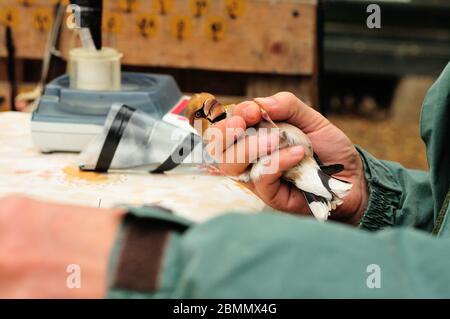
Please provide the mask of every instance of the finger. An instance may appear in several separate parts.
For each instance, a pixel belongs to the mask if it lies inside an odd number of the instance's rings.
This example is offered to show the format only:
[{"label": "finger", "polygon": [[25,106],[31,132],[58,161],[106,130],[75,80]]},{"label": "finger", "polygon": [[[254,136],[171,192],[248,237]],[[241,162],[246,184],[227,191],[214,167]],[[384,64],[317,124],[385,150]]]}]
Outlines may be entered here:
[{"label": "finger", "polygon": [[233,115],[240,116],[244,119],[248,127],[249,126],[253,126],[259,123],[262,119],[260,108],[255,102],[251,101],[246,101],[235,106],[233,110]]},{"label": "finger", "polygon": [[204,142],[208,144],[206,148],[209,154],[214,158],[220,158],[224,152],[229,146],[233,145],[238,138],[244,134],[246,128],[246,124],[243,118],[238,116],[234,116],[230,118],[223,120],[212,126],[205,131],[204,138]]},{"label": "finger", "polygon": [[256,130],[253,132],[247,132],[245,137],[240,139],[225,151],[219,163],[219,167],[226,175],[236,176],[242,174],[247,170],[248,166],[257,161],[257,159],[270,154],[279,148],[279,134],[276,132],[271,132],[267,130]]},{"label": "finger", "polygon": [[286,121],[296,126],[306,133],[310,133],[319,130],[325,126],[329,125],[329,121],[318,112],[304,103],[293,94],[288,92],[280,92],[270,97],[264,98],[258,98],[254,100],[264,109],[265,109],[273,121]]},{"label": "finger", "polygon": [[266,203],[274,208],[283,210],[288,212],[297,213],[309,214],[309,210],[302,194],[300,190],[288,182],[281,180],[283,173],[293,167],[301,161],[304,155],[304,149],[301,147],[294,147],[280,150],[272,154],[269,161],[268,166],[276,165],[277,169],[272,172],[264,174],[262,176],[258,181],[254,181],[256,191],[261,199]]}]

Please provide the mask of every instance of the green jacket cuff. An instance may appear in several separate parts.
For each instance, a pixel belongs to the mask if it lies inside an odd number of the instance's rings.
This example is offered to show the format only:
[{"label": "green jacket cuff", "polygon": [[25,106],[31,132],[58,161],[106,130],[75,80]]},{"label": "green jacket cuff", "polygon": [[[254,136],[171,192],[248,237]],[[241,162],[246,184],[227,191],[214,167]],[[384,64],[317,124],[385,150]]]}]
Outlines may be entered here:
[{"label": "green jacket cuff", "polygon": [[369,195],[367,208],[362,217],[359,227],[366,230],[375,231],[380,230],[387,227],[396,225],[396,213],[400,206],[400,201],[402,193],[400,184],[389,170],[383,163],[361,148],[356,146],[363,162],[368,188]]}]

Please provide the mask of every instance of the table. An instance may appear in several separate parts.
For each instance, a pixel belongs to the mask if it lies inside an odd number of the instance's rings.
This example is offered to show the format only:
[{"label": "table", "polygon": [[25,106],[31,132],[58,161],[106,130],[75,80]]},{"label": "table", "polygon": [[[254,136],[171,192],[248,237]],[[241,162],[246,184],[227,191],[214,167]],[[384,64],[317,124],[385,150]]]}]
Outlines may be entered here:
[{"label": "table", "polygon": [[162,175],[140,174],[101,174],[80,172],[76,164],[78,155],[66,153],[42,154],[33,145],[30,128],[30,114],[8,112],[0,114],[0,197],[12,194],[20,194],[45,201],[105,208],[109,208],[120,204],[139,205],[149,205],[156,204],[171,209],[176,214],[197,222],[201,222],[229,211],[235,211],[253,213],[261,211],[265,206],[263,202],[242,185],[224,176],[212,176],[199,169],[186,171],[182,169]]}]

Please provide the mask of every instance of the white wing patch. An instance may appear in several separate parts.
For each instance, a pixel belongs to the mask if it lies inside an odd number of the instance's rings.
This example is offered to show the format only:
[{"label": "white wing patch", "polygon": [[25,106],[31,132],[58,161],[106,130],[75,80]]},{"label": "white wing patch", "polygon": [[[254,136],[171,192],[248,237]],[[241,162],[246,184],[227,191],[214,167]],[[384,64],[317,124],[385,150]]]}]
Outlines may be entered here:
[{"label": "white wing patch", "polygon": [[294,184],[300,189],[305,191],[322,197],[328,200],[332,200],[332,194],[326,189],[321,180],[318,174],[318,166],[313,159],[309,158],[305,158],[299,165],[294,168],[299,170],[301,172],[295,180],[293,180]]},{"label": "white wing patch", "polygon": [[330,208],[329,202],[321,202],[317,201],[309,204],[308,205],[316,219],[320,221],[325,221],[327,220],[329,215],[330,215],[330,211],[331,207]]},{"label": "white wing patch", "polygon": [[264,175],[266,166],[269,164],[270,160],[270,156],[263,156],[255,163],[253,165],[250,172],[250,179],[253,181],[257,181]]},{"label": "white wing patch", "polygon": [[332,178],[331,178],[328,183],[331,190],[340,198],[344,198],[352,188],[352,184],[350,183],[343,182],[339,180]]}]

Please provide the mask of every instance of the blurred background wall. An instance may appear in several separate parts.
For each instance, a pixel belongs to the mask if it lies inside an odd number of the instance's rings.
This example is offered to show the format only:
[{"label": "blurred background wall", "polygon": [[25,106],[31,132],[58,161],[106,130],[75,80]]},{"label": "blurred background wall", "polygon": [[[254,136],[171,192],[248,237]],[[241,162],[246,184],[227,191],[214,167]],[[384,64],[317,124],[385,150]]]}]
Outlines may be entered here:
[{"label": "blurred background wall", "polygon": [[[419,137],[419,117],[421,105],[427,90],[450,59],[450,2],[446,0],[395,0],[375,1],[353,0],[104,0],[104,45],[115,47],[124,54],[124,71],[167,73],[173,75],[185,93],[208,91],[221,96],[228,102],[236,102],[257,96],[269,95],[282,90],[291,91],[328,117],[349,135],[352,140],[381,158],[398,161],[411,168],[427,168],[424,146]],[[40,79],[45,47],[58,4],[67,5],[67,1],[45,0],[0,0],[0,109],[7,110],[14,106],[12,95],[32,89]],[[56,46],[62,56],[53,58],[46,82],[66,72],[67,51],[77,45],[72,32],[63,24]],[[368,4],[378,4],[381,10],[381,29],[367,27]]]},{"label": "blurred background wall", "polygon": [[[324,73],[323,89],[324,101],[333,121],[339,126],[357,143],[368,149],[379,157],[401,162],[411,168],[427,168],[423,144],[418,140],[419,132],[418,124],[422,102],[427,90],[450,60],[450,0],[402,0],[380,1],[336,0],[324,0],[322,4],[324,19],[324,57],[323,61]],[[370,3],[378,3],[381,9],[381,29],[369,29],[366,25],[367,13],[363,14]]]}]

